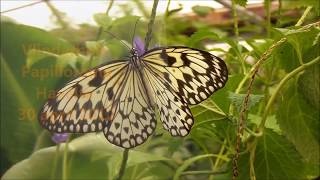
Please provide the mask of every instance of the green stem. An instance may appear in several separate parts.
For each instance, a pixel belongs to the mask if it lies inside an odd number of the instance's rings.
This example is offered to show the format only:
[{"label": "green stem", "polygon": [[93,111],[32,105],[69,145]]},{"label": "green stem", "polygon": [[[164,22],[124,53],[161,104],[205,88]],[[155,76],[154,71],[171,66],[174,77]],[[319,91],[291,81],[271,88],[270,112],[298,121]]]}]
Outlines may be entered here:
[{"label": "green stem", "polygon": [[171,2],[171,0],[168,0],[167,7],[166,5],[165,17],[164,15],[165,19],[168,17],[169,13],[169,9]]},{"label": "green stem", "polygon": [[261,122],[259,126],[259,131],[262,131],[264,128],[267,118],[269,112],[272,106],[272,105],[281,89],[288,81],[290,79],[296,75],[300,72],[313,65],[319,62],[320,62],[320,56],[318,56],[318,57],[309,62],[302,65],[292,71],[288,74],[281,80],[279,84],[276,88],[276,89],[270,98],[267,104],[263,114]]},{"label": "green stem", "polygon": [[[112,0],[109,2],[106,12],[104,13],[108,16],[111,9],[113,5],[114,1],[115,0]],[[100,26],[96,35],[96,40],[97,42],[100,38],[103,31],[103,27],[101,26]],[[89,63],[89,67],[91,68],[94,55],[93,54],[90,56]]]},{"label": "green stem", "polygon": [[220,158],[218,158],[224,156],[223,155],[224,150],[225,152],[225,148],[226,146],[227,140],[225,139],[222,145],[218,154],[218,157],[217,156],[213,169],[214,172],[216,170],[220,162]]},{"label": "green stem", "polygon": [[137,6],[138,8],[146,19],[147,18],[150,16],[148,12],[143,3],[139,0],[133,0],[133,1]]},{"label": "green stem", "polygon": [[68,164],[67,165],[68,157],[68,145],[70,138],[69,136],[68,138],[64,145],[63,159],[62,170],[62,180],[66,180],[67,178]]},{"label": "green stem", "polygon": [[56,146],[56,150],[55,157],[54,159],[52,168],[51,172],[51,176],[50,177],[52,178],[49,178],[53,180],[57,179],[55,177],[57,167],[57,163],[59,158],[59,154],[60,144],[57,144]]},{"label": "green stem", "polygon": [[47,131],[46,130],[42,130],[38,137],[37,138],[36,143],[35,143],[33,151],[35,152],[36,151],[43,147],[44,147],[44,142],[46,142],[47,137],[46,133],[47,135]]},{"label": "green stem", "polygon": [[270,37],[271,35],[271,7],[270,9],[271,5],[271,1],[269,0],[265,0],[265,8],[267,20],[266,19],[267,23],[267,36]]},{"label": "green stem", "polygon": [[200,155],[189,159],[185,161],[184,162],[176,171],[175,176],[174,174],[173,180],[178,180],[179,178],[182,174],[185,169],[186,169],[196,161],[200,160],[201,159],[212,157],[218,157],[221,159],[226,160],[224,161],[229,161],[229,158],[225,157],[225,156],[219,157],[220,156],[216,154],[206,154],[204,155]]},{"label": "green stem", "polygon": [[156,10],[158,5],[159,0],[154,0],[153,6],[150,19],[148,26],[148,31],[145,38],[145,49],[143,50],[147,51],[148,49],[149,44],[152,36],[152,31],[153,27],[156,14]]},{"label": "green stem", "polygon": [[41,1],[32,2],[32,3],[21,6],[14,8],[6,10],[1,12],[1,16],[2,15],[5,13],[13,11],[24,8],[38,4],[44,2],[44,0],[39,0]]},{"label": "green stem", "polygon": [[186,171],[181,174],[181,176],[188,175],[211,175],[220,174],[224,174],[228,172],[224,171],[215,171],[207,170],[204,170],[200,171]]},{"label": "green stem", "polygon": [[301,26],[303,23],[308,14],[312,8],[312,6],[308,6],[304,12],[303,14],[295,25],[296,26]]},{"label": "green stem", "polygon": [[129,149],[124,149],[123,154],[123,156],[120,168],[119,173],[116,179],[117,180],[121,180],[124,174],[128,158],[129,153]]},{"label": "green stem", "polygon": [[69,28],[68,23],[64,21],[62,13],[51,4],[52,3],[48,1],[50,0],[46,0],[44,1],[53,14],[57,19],[58,24],[64,29],[68,29]]},{"label": "green stem", "polygon": [[237,13],[235,0],[232,0],[232,11],[234,22],[234,30],[237,40],[239,36],[238,23],[238,18]]}]

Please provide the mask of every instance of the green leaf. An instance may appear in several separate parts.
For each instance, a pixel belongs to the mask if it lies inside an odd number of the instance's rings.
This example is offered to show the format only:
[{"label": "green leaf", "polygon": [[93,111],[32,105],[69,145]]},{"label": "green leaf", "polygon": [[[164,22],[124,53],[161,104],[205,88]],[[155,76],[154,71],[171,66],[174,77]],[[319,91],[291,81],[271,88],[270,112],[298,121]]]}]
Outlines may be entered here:
[{"label": "green leaf", "polygon": [[187,46],[192,47],[196,46],[194,45],[196,44],[202,40],[210,38],[214,40],[219,39],[219,37],[216,33],[209,30],[201,30],[199,31],[198,31],[193,34],[192,34],[187,43]]},{"label": "green leaf", "polygon": [[[74,48],[67,42],[58,38],[43,30],[29,26],[16,24],[8,22],[1,22],[1,110],[1,147],[6,153],[7,158],[14,163],[29,156],[34,149],[34,145],[36,141],[36,136],[40,133],[37,119],[37,115],[39,108],[50,92],[56,87],[58,82],[66,78],[50,73],[54,64],[52,60],[53,56],[47,56],[37,57],[39,61],[33,64],[32,68],[28,68],[27,63],[27,54],[31,49],[44,50],[52,50],[53,53],[65,53]],[[47,76],[43,76],[44,71]],[[44,60],[39,59],[44,58]]]},{"label": "green leaf", "polygon": [[192,7],[193,12],[194,12],[198,15],[203,17],[205,16],[212,11],[213,11],[213,8],[206,6],[201,6],[197,5]]},{"label": "green leaf", "polygon": [[[244,99],[246,95],[247,94],[238,94],[231,92],[229,92],[229,94],[228,98],[230,99],[231,103],[233,103],[237,109],[238,111],[239,112],[240,112]],[[260,100],[265,96],[261,95],[250,94],[248,104],[248,110],[255,106],[256,104],[260,102]]]},{"label": "green leaf", "polygon": [[31,68],[32,66],[40,61],[50,57],[50,59],[55,58],[53,59],[57,58],[58,55],[50,52],[34,49],[32,49],[27,52],[26,66],[27,68]]},{"label": "green leaf", "polygon": [[320,95],[320,86],[319,88],[320,80],[320,72],[319,74],[320,65],[316,65],[313,67],[309,68],[306,70],[304,72],[299,78],[298,83],[298,89],[305,99],[307,103],[314,107],[316,110],[320,111],[320,103],[319,99]]},{"label": "green leaf", "polygon": [[244,7],[247,5],[247,1],[249,0],[234,0],[235,4],[237,4]]},{"label": "green leaf", "polygon": [[[304,179],[304,167],[302,162],[301,157],[294,147],[285,137],[278,134],[269,129],[265,129],[263,136],[257,139],[258,143],[256,148],[254,160],[254,167],[256,179],[280,180],[297,180]],[[238,165],[240,174],[239,179],[247,180],[250,174],[249,171],[249,164],[250,160],[249,157],[249,153],[248,153],[241,156],[240,160]]]},{"label": "green leaf", "polygon": [[[300,61],[305,63],[315,58],[319,55],[319,44],[314,44],[315,41],[320,30],[316,28],[311,28],[310,30],[306,31],[302,31],[298,29],[276,29],[282,36],[287,38],[287,42],[282,45],[282,48],[280,47],[277,51],[282,53],[278,61],[286,67],[291,71],[292,69],[291,67],[295,68],[298,67]],[[295,53],[291,50],[287,48],[286,49],[287,44],[288,43],[293,47],[288,47],[290,48],[294,47]],[[291,57],[289,56],[298,56],[296,57]],[[290,58],[292,59],[287,59]]]},{"label": "green leaf", "polygon": [[105,29],[108,29],[112,23],[112,21],[111,17],[107,15],[104,13],[97,13],[96,15],[95,13],[93,17],[94,19],[97,24]]},{"label": "green leaf", "polygon": [[[292,142],[303,157],[309,162],[320,164],[319,159],[319,139],[320,141],[319,134],[319,110],[307,103],[303,95],[299,93],[297,85],[294,80],[290,80],[290,82],[283,91],[283,96],[278,98],[281,99],[279,107],[277,111],[277,119],[281,129],[282,129],[284,135]],[[315,99],[319,100],[319,96]]]},{"label": "green leaf", "polygon": [[86,47],[91,53],[95,55],[99,55],[101,50],[105,44],[105,41],[103,40],[99,40],[101,41],[86,41],[85,43]]},{"label": "green leaf", "polygon": [[[273,116],[268,116],[265,124],[265,127],[274,131],[275,131],[275,132],[280,134],[281,133],[281,129],[280,128],[275,115],[271,115]],[[248,119],[252,122],[258,127],[260,125],[262,117],[257,115],[251,114],[249,114],[248,117]]]},{"label": "green leaf", "polygon": [[[123,149],[115,146],[111,144],[107,141],[102,133],[98,134],[91,133],[72,140],[68,145],[68,158],[69,156],[68,165],[68,179],[77,179],[81,178],[86,179],[96,179],[108,177],[114,177],[118,172],[122,157],[122,153]],[[62,155],[66,144],[61,144],[57,152],[57,146],[41,149],[35,152],[28,158],[14,165],[3,175],[2,179],[6,180],[9,179],[49,179],[50,175],[52,175],[53,163],[56,155],[59,155],[55,174],[55,178],[60,179],[61,171]],[[127,168],[133,167],[139,164],[156,162],[159,161],[171,161],[167,158],[153,153],[146,153],[133,150],[130,150],[127,164]]]},{"label": "green leaf", "polygon": [[283,1],[283,8],[286,9],[292,9],[299,8],[303,7],[312,6],[314,11],[317,11],[315,12],[319,13],[319,9],[320,5],[318,0],[295,0],[293,1]]},{"label": "green leaf", "polygon": [[239,74],[235,74],[237,75],[230,75],[226,84],[223,88],[214,93],[211,98],[212,98],[219,108],[221,108],[224,113],[225,111],[225,114],[228,114],[229,110],[229,107],[231,102],[229,98],[228,97],[229,92],[231,91],[235,91],[235,90],[238,86],[244,76]]}]

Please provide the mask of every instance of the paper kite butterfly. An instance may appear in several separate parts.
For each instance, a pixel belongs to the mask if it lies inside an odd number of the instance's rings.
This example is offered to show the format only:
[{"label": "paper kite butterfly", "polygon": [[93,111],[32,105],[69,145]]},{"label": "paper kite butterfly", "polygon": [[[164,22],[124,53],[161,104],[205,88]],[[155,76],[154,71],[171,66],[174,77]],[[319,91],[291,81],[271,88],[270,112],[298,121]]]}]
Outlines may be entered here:
[{"label": "paper kite butterfly", "polygon": [[158,111],[164,128],[169,131],[172,136],[185,136],[189,133],[194,122],[194,120],[188,105],[198,104],[206,99],[216,91],[224,86],[228,78],[228,74],[226,64],[219,58],[205,51],[181,46],[170,46],[168,47],[161,47],[152,49],[139,56],[137,50],[133,48],[129,60],[122,60],[114,61],[92,69],[66,84],[63,88],[59,90],[54,98],[47,101],[42,108],[39,114],[39,120],[41,125],[50,131],[60,133],[82,133],[103,131],[107,140],[113,144],[125,148],[132,148],[145,142],[149,136],[153,133],[156,127],[156,111]]}]

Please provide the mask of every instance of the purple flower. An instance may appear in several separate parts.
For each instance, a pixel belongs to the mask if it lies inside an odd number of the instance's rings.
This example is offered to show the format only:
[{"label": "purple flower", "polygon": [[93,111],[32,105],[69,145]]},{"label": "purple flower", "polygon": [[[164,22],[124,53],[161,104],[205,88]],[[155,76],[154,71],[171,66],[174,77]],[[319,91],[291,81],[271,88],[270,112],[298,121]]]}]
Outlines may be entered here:
[{"label": "purple flower", "polygon": [[52,141],[53,141],[57,144],[64,142],[66,142],[69,136],[69,134],[67,133],[54,133],[52,137],[51,136]]},{"label": "purple flower", "polygon": [[145,52],[144,47],[145,49],[145,45],[141,38],[137,36],[138,37],[134,37],[134,47],[135,47],[137,51],[139,56],[143,55]]}]

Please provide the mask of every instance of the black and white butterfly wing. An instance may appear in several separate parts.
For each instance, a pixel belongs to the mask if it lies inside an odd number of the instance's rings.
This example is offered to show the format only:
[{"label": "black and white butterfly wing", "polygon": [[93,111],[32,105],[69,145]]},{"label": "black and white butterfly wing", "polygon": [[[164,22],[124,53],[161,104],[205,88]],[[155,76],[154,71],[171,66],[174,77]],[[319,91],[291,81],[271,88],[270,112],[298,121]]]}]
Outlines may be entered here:
[{"label": "black and white butterfly wing", "polygon": [[83,74],[82,75],[66,84],[62,89],[58,90],[55,97],[48,100],[44,105],[39,114],[39,120],[41,125],[50,131],[59,133],[68,132],[94,132],[102,130],[106,120],[111,121],[112,109],[112,98],[114,89],[120,88],[120,82],[124,80],[124,74],[128,68],[128,62],[125,61],[118,62],[109,64],[95,68]]},{"label": "black and white butterfly wing", "polygon": [[155,114],[149,101],[147,101],[146,93],[141,81],[129,61],[122,61],[101,66],[87,72],[66,84],[64,87],[57,92],[55,98],[49,99],[44,105],[39,114],[39,120],[41,125],[50,131],[59,133],[86,132],[92,132],[103,131],[108,141],[118,146],[129,148],[136,146],[144,142],[154,130],[156,125]]},{"label": "black and white butterfly wing", "polygon": [[189,132],[193,123],[193,117],[187,103],[183,99],[180,95],[173,91],[170,85],[164,81],[163,77],[159,73],[156,69],[151,69],[147,67],[144,69],[145,74],[145,78],[150,84],[149,92],[152,92],[153,98],[155,105],[158,109],[160,114],[160,119],[164,128],[169,131],[172,136],[186,136]]},{"label": "black and white butterfly wing", "polygon": [[138,70],[133,64],[129,64],[129,69],[125,76],[122,88],[115,95],[114,104],[115,102],[114,111],[115,113],[111,123],[110,123],[105,126],[104,133],[107,139],[112,143],[119,146],[126,148],[131,148],[141,144],[146,141],[149,136],[153,133],[156,127],[156,122],[155,113],[152,105],[152,101],[150,98],[146,89],[145,83]]},{"label": "black and white butterfly wing", "polygon": [[153,49],[144,54],[142,58],[145,68],[145,75],[150,83],[151,89],[154,95],[155,102],[160,112],[161,120],[165,129],[166,129],[174,136],[184,136],[188,134],[194,121],[193,117],[187,104],[197,104],[206,99],[216,91],[224,86],[228,78],[227,68],[224,62],[219,58],[205,51],[195,49],[186,47],[167,47]]},{"label": "black and white butterfly wing", "polygon": [[152,69],[157,70],[164,79],[164,83],[169,84],[175,92],[181,96],[188,104],[197,104],[208,98],[214,92],[224,86],[228,78],[228,73],[226,65],[224,61],[208,52],[192,48],[176,46],[170,47],[162,47],[150,50],[142,57],[143,62]]}]

